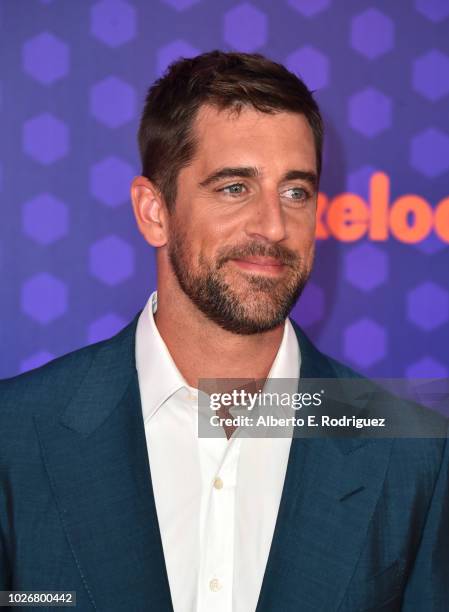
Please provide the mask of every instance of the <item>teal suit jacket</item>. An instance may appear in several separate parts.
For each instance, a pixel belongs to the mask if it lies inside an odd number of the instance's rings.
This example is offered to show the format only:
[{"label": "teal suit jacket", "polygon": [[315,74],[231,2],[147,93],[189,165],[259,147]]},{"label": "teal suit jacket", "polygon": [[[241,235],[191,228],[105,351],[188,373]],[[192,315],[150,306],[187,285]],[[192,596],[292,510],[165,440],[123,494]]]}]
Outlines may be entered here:
[{"label": "teal suit jacket", "polygon": [[[77,610],[113,612],[171,611],[172,605],[152,487],[134,354],[137,317],[115,337],[69,354],[38,369],[0,383],[0,590],[68,590],[77,592]],[[361,610],[422,612],[449,611],[449,509],[448,480],[449,450],[445,439],[368,439],[356,438],[293,439],[277,521],[256,612],[352,612]],[[302,351],[301,378],[329,378],[353,376],[346,367],[319,352],[292,320]]]}]

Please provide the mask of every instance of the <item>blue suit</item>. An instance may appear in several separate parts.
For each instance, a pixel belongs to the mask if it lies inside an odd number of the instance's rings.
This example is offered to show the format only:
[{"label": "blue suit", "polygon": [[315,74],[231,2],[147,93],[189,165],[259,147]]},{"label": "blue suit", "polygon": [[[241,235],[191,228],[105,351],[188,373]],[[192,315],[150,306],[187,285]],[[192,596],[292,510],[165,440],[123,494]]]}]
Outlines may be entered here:
[{"label": "blue suit", "polygon": [[[77,592],[77,610],[115,612],[170,611],[172,607],[151,481],[134,354],[137,316],[124,330],[109,340],[75,351],[36,370],[0,383],[0,590],[68,590]],[[449,506],[448,483],[449,450],[445,439],[371,439],[355,438],[293,439],[277,522],[256,612],[352,612],[360,610],[426,612],[449,610]],[[293,322],[301,348],[301,378],[348,377],[348,369],[319,352]]]}]

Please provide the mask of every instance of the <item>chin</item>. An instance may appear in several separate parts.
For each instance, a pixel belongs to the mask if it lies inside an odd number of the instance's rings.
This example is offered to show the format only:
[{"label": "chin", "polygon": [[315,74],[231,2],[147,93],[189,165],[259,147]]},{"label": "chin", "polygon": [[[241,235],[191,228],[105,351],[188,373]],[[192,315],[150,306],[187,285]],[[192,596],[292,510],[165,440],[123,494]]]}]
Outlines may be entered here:
[{"label": "chin", "polygon": [[286,318],[283,313],[271,312],[264,317],[261,317],[260,309],[259,312],[244,312],[241,317],[237,318],[231,322],[227,322],[231,331],[244,335],[251,335],[271,331],[284,323]]},{"label": "chin", "polygon": [[223,328],[236,334],[244,336],[254,335],[269,332],[283,324],[284,320],[281,321],[271,322],[257,321],[239,321],[234,324],[236,325],[229,325],[223,326]]}]

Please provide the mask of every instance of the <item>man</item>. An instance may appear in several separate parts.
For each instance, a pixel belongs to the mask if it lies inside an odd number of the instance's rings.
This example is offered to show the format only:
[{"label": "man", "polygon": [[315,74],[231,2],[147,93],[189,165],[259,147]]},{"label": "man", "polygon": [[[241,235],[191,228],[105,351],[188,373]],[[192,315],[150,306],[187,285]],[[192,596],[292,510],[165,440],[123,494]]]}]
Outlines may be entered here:
[{"label": "man", "polygon": [[62,357],[30,373],[2,382],[0,421],[0,588],[33,591],[76,591],[78,609],[113,611],[312,611],[399,610],[423,612],[449,610],[449,551],[448,454],[446,439],[407,440],[348,438],[243,438],[234,427],[226,427],[221,439],[197,436],[199,379],[270,379],[347,378],[354,374],[316,349],[288,315],[309,277],[313,259],[317,192],[321,166],[322,126],[319,110],[305,84],[281,66],[257,55],[216,52],[175,63],[149,91],[139,133],[143,173],[133,181],[131,193],[137,224],[146,241],[157,249],[158,289],[132,323],[113,338]]}]

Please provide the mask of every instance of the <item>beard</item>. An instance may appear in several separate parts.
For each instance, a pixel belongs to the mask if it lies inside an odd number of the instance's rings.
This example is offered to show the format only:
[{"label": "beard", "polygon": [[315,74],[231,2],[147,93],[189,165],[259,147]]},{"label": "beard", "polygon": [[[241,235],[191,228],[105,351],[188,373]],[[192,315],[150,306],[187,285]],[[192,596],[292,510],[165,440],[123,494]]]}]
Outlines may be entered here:
[{"label": "beard", "polygon": [[[242,335],[249,335],[265,332],[275,328],[285,321],[302,292],[310,275],[311,265],[307,266],[296,253],[280,245],[255,242],[239,246],[223,247],[219,250],[214,261],[208,261],[201,253],[198,258],[198,264],[195,268],[188,238],[172,217],[168,255],[173,271],[182,290],[186,295],[207,318],[225,330]],[[232,259],[243,259],[251,256],[272,257],[286,266],[281,276],[275,277],[239,272],[234,268],[231,274],[239,276],[230,284],[226,279],[226,264]]]}]

